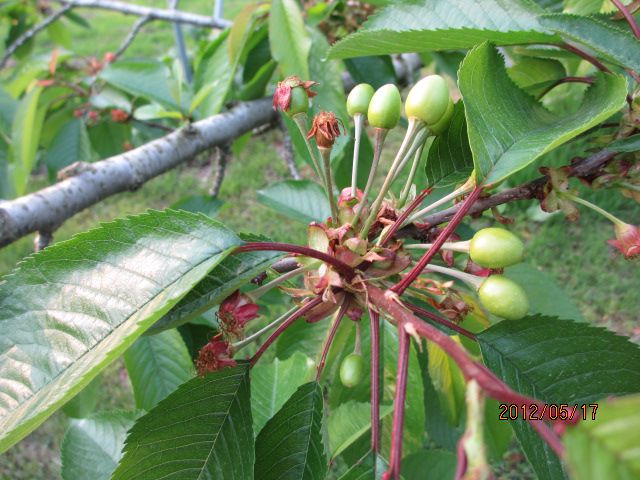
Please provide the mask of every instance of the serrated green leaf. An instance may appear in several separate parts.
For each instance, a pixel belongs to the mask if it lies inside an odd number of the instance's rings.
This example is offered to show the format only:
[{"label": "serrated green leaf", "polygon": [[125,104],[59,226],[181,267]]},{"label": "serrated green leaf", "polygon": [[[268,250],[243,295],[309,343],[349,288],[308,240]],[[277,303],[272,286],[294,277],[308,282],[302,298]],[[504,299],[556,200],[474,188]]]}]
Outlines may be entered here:
[{"label": "serrated green leaf", "polygon": [[150,60],[139,60],[135,61],[120,61],[109,65],[100,72],[99,77],[114,86],[130,94],[154,101],[172,110],[181,111],[180,105],[173,96],[169,84],[170,70],[162,63]]},{"label": "serrated green leaf", "polygon": [[[388,462],[378,455],[375,459],[375,469],[374,466],[374,460],[373,455],[368,455],[363,461],[353,466],[343,475],[338,480],[380,480],[383,474],[388,467]],[[403,476],[402,478],[407,478]]]},{"label": "serrated green leaf", "polygon": [[62,473],[63,480],[109,480],[121,457],[127,433],[140,413],[120,411],[118,412],[102,412],[83,419],[72,420],[64,438],[61,449]]},{"label": "serrated green leaf", "polygon": [[35,164],[36,156],[44,115],[38,115],[38,104],[43,88],[36,86],[20,100],[15,111],[12,125],[11,138],[12,142],[8,150],[9,166],[9,171],[13,179],[13,190],[15,195],[24,195],[28,177]]},{"label": "serrated green leaf", "polygon": [[253,434],[250,402],[249,367],[247,362],[232,368],[225,368],[202,377],[198,376],[183,385],[135,423],[126,440],[124,455],[113,476],[113,480],[147,480],[173,478],[183,480],[208,478],[217,479],[252,480],[254,468]]},{"label": "serrated green leaf", "polygon": [[194,194],[182,198],[171,205],[171,209],[184,210],[195,213],[202,213],[213,218],[224,204],[224,201],[216,197],[206,194]]},{"label": "serrated green leaf", "polygon": [[[328,427],[330,446],[330,455],[333,459],[338,456],[361,437],[371,429],[371,404],[352,401],[348,401],[339,405],[338,407],[332,410],[328,420]],[[393,411],[393,405],[381,405],[380,410],[380,419],[384,418]]]},{"label": "serrated green leaf", "polygon": [[[149,335],[185,324],[218,304],[236,290],[247,283],[258,274],[265,270],[283,254],[278,252],[262,251],[242,252],[225,258],[211,271],[183,298],[167,313],[148,330]],[[241,239],[245,241],[266,241],[266,237],[248,234],[240,234]]]},{"label": "serrated green leaf", "polygon": [[308,62],[309,51],[311,47],[311,41],[306,30],[299,5],[296,0],[272,0],[269,20],[269,37],[272,56],[279,64],[283,76],[297,75],[304,80],[309,79],[310,72]]},{"label": "serrated green leaf", "polygon": [[454,112],[447,130],[435,138],[429,149],[425,165],[425,172],[429,187],[437,186],[441,187],[448,186],[467,180],[473,169],[473,158],[469,144],[463,102],[457,102],[454,108]]},{"label": "serrated green leaf", "polygon": [[375,90],[388,83],[395,83],[396,79],[395,70],[390,55],[379,55],[377,56],[372,56],[358,57],[345,60],[345,64],[355,83],[367,83],[372,85]]},{"label": "serrated green leaf", "polygon": [[531,95],[537,97],[546,91],[556,81],[566,76],[566,71],[562,63],[558,60],[541,58],[523,57],[512,66],[507,69],[510,78],[521,88]]},{"label": "serrated green leaf", "polygon": [[74,397],[70,400],[62,407],[62,411],[68,416],[74,418],[84,418],[92,414],[102,393],[102,380],[101,376],[98,376],[85,387]]},{"label": "serrated green leaf", "polygon": [[0,453],[30,432],[92,380],[106,366],[118,357],[148,328],[174,305],[240,242],[238,237],[219,223],[202,215],[173,211],[151,212],[114,221],[52,246],[26,259],[0,286]]},{"label": "serrated green leaf", "polygon": [[475,170],[478,180],[488,184],[495,184],[528,165],[543,154],[564,143],[606,119],[624,106],[626,95],[626,82],[621,75],[598,75],[597,80],[587,91],[582,105],[576,112],[560,117],[551,114],[531,97],[517,87],[507,75],[502,57],[494,47],[486,43],[471,50],[462,63],[459,73],[459,86],[464,100],[469,140],[474,159]]},{"label": "serrated green leaf", "polygon": [[445,450],[431,449],[416,452],[404,458],[402,462],[402,473],[406,480],[416,480],[424,477],[425,473],[428,472],[430,478],[448,480],[455,478],[456,464],[456,454]]},{"label": "serrated green leaf", "polygon": [[256,439],[256,455],[255,470],[260,473],[260,480],[323,480],[327,471],[327,465],[322,438],[323,401],[321,386],[316,382],[310,382],[301,386],[287,401],[274,417],[269,420]]},{"label": "serrated green leaf", "polygon": [[617,140],[611,143],[607,148],[614,151],[622,153],[632,153],[640,150],[640,134],[636,134],[629,137]]},{"label": "serrated green leaf", "polygon": [[545,27],[555,31],[561,36],[580,43],[586,46],[602,59],[630,68],[636,71],[640,71],[640,48],[638,48],[637,40],[630,32],[599,20],[597,18],[565,14],[545,15],[540,17],[540,23]]},{"label": "serrated green leaf", "polygon": [[[486,365],[515,390],[548,403],[573,405],[594,402],[609,396],[618,396],[640,392],[640,348],[628,340],[605,329],[571,321],[541,316],[530,316],[517,321],[504,321],[484,331],[477,336]],[[566,477],[559,460],[551,450],[523,420],[517,420],[512,423],[515,432],[540,480],[555,480]]]},{"label": "serrated green leaf", "polygon": [[313,221],[323,222],[331,215],[328,200],[324,191],[321,186],[314,182],[307,180],[285,180],[272,184],[257,192],[257,197],[259,202],[285,215],[294,220],[307,224]]},{"label": "serrated green leaf", "polygon": [[563,437],[563,442],[566,448],[568,466],[573,474],[573,478],[581,480],[596,480],[607,478],[622,480],[631,480],[640,478],[640,402],[640,394],[609,400],[599,403],[594,413],[596,420],[592,419],[593,407],[589,407],[587,419],[579,422],[577,426],[569,428]]},{"label": "serrated green leaf", "polygon": [[535,4],[525,0],[491,0],[479,4],[474,0],[423,0],[414,2],[394,4],[371,16],[359,31],[336,43],[330,51],[330,58],[344,58],[374,55],[459,49],[472,47],[484,41],[490,41],[498,45],[505,45],[553,42],[557,38],[539,24],[538,15],[544,11]]},{"label": "serrated green leaf", "polygon": [[564,0],[563,3],[565,13],[570,13],[578,15],[587,15],[597,13],[599,13],[603,5],[606,0]]},{"label": "serrated green leaf", "polygon": [[532,265],[526,263],[522,263],[513,266],[506,269],[504,275],[509,278],[515,281],[525,289],[530,303],[529,314],[533,315],[538,314],[558,317],[569,320],[574,320],[580,322],[584,322],[585,318],[576,306],[571,299],[551,276]]},{"label": "serrated green leaf", "polygon": [[187,348],[179,333],[175,329],[164,331],[156,335],[140,337],[125,353],[124,358],[128,373],[132,384],[137,407],[148,411],[184,383],[193,377],[194,373],[193,364]]},{"label": "serrated green leaf", "polygon": [[81,119],[73,118],[63,125],[50,146],[44,155],[44,162],[48,167],[50,181],[54,181],[58,171],[75,162],[87,162],[91,161],[91,147],[89,137],[84,123]]},{"label": "serrated green leaf", "polygon": [[275,359],[269,363],[264,362],[256,365],[252,370],[252,407],[254,431],[260,432],[269,419],[273,417],[302,384],[308,381],[315,371],[315,362],[304,354],[297,352],[286,360]]}]

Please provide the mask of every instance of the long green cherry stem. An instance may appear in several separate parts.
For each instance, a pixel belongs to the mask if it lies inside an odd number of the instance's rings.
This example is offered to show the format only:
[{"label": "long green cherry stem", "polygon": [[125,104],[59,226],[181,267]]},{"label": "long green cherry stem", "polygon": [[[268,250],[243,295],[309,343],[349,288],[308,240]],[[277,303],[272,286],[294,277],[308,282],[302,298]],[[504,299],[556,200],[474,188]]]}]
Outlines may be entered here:
[{"label": "long green cherry stem", "polygon": [[285,273],[279,276],[267,283],[246,293],[246,295],[254,301],[254,302],[264,294],[270,290],[276,287],[282,283],[302,273],[305,269],[305,267],[300,267]]},{"label": "long green cherry stem", "polygon": [[231,345],[232,350],[234,353],[245,347],[258,339],[263,335],[284,321],[297,310],[298,307],[294,307],[288,311],[284,314],[273,321],[261,329],[240,341],[237,342]]},{"label": "long green cherry stem", "polygon": [[418,147],[415,153],[414,158],[410,172],[405,184],[404,188],[402,189],[398,205],[398,208],[402,208],[404,205],[407,199],[417,171],[423,151],[424,151],[425,144],[423,141]]},{"label": "long green cherry stem", "polygon": [[[441,249],[446,250],[457,252],[468,253],[469,251],[469,241],[462,241],[460,242],[445,242],[441,247]],[[431,248],[433,244],[425,243],[419,243],[417,244],[408,244],[404,245],[404,248],[409,249],[427,249]]]},{"label": "long green cherry stem", "polygon": [[379,209],[385,196],[394,180],[405,157],[412,154],[413,148],[419,148],[414,143],[416,136],[425,126],[420,122],[410,119],[406,135],[386,177],[384,182],[376,198],[371,207],[369,214],[358,236],[362,238],[368,235],[368,231],[376,217]]},{"label": "long green cherry stem", "polygon": [[317,174],[320,179],[323,179],[323,173],[320,162],[317,157],[314,149],[310,142],[307,138],[308,120],[306,113],[298,113],[292,117],[298,128],[305,142],[307,149],[312,161],[312,165],[316,174]]},{"label": "long green cherry stem", "polygon": [[625,222],[624,222],[610,213],[598,206],[590,202],[570,193],[566,192],[562,192],[560,195],[565,198],[575,202],[583,205],[600,214],[612,222],[616,225],[625,225]]},{"label": "long green cherry stem", "polygon": [[318,149],[323,160],[324,182],[326,191],[330,206],[332,218],[334,222],[339,222],[337,205],[333,190],[333,185],[331,167],[331,149],[319,147]]},{"label": "long green cherry stem", "polygon": [[377,170],[384,143],[389,130],[380,128],[374,128],[374,153],[371,167],[363,195],[363,199],[358,205],[357,209],[351,223],[352,225],[356,225],[362,213],[373,183]]},{"label": "long green cherry stem", "polygon": [[354,145],[353,159],[352,166],[352,171],[351,192],[353,197],[356,197],[357,189],[357,182],[358,170],[359,156],[360,146],[362,131],[364,126],[365,116],[360,113],[356,113],[354,117],[355,132]]},{"label": "long green cherry stem", "polygon": [[405,225],[412,223],[418,220],[427,213],[444,205],[458,197],[472,191],[475,185],[475,181],[472,176],[470,179],[461,186],[449,194],[430,204],[424,208],[416,212],[406,220]]},{"label": "long green cherry stem", "polygon": [[480,287],[485,278],[474,275],[454,269],[433,264],[427,264],[426,269],[434,272],[443,274],[461,280],[477,289]]}]

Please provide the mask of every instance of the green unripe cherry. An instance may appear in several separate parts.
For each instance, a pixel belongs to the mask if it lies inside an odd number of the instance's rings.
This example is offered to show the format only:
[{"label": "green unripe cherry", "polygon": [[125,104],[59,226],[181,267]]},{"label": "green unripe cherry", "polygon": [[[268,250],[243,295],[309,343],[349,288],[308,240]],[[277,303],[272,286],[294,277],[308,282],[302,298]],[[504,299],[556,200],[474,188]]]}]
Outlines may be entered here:
[{"label": "green unripe cherry", "polygon": [[345,357],[340,366],[340,378],[343,385],[349,388],[355,387],[361,382],[364,375],[364,360],[362,355],[356,353],[352,353]]},{"label": "green unripe cherry", "polygon": [[289,110],[285,111],[289,116],[293,116],[300,113],[306,113],[309,108],[309,98],[307,93],[303,87],[295,87],[291,89],[291,96]]},{"label": "green unripe cherry", "polygon": [[449,102],[446,110],[440,120],[434,124],[429,126],[429,132],[434,135],[440,135],[448,128],[449,124],[454,112],[454,104],[451,98],[449,96]]},{"label": "green unripe cherry", "polygon": [[499,275],[492,275],[483,282],[478,290],[479,298],[482,304],[490,313],[509,320],[519,320],[527,314],[529,307],[529,302],[525,292],[519,285],[506,277]]},{"label": "green unripe cherry", "polygon": [[371,85],[364,83],[362,83],[357,85],[352,89],[347,98],[347,109],[349,116],[353,117],[357,114],[367,114],[368,108],[375,91]]},{"label": "green unripe cherry", "polygon": [[447,109],[450,98],[448,85],[445,79],[438,75],[430,75],[420,80],[409,92],[405,104],[405,111],[408,118],[414,117],[420,119],[429,126],[437,123],[443,116]]},{"label": "green unripe cherry", "polygon": [[522,262],[524,251],[524,246],[521,240],[512,233],[507,230],[500,228],[486,228],[477,232],[471,240],[469,246],[469,253],[472,261],[483,267],[490,268],[502,268]]},{"label": "green unripe cherry", "polygon": [[377,128],[388,129],[394,128],[398,123],[400,118],[402,106],[402,102],[399,90],[394,84],[386,84],[378,89],[374,94],[370,101],[367,115],[370,125]]}]

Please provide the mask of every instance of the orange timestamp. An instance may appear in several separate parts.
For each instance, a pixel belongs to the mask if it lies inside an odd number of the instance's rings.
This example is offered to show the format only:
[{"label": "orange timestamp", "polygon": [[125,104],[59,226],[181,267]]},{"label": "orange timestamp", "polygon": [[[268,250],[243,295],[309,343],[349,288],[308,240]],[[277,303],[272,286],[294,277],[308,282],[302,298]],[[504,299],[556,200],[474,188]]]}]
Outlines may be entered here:
[{"label": "orange timestamp", "polygon": [[499,417],[500,420],[515,420],[519,419],[530,420],[569,420],[569,421],[581,419],[586,420],[595,420],[598,404],[575,404],[571,405],[567,404],[509,404],[503,403],[498,405],[500,410]]}]

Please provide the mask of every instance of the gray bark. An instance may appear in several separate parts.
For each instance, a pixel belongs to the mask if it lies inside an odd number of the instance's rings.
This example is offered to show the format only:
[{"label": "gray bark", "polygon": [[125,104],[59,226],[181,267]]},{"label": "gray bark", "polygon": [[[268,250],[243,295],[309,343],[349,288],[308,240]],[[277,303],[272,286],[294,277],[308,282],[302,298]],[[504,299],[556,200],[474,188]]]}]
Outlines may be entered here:
[{"label": "gray bark", "polygon": [[56,184],[34,193],[9,201],[0,201],[0,248],[30,233],[38,231],[52,232],[67,219],[82,210],[114,194],[139,188],[144,182],[173,168],[197,154],[214,146],[224,144],[260,125],[273,121],[277,113],[273,111],[270,98],[239,104],[228,112],[202,120],[128,152],[92,164],[76,165],[70,171],[78,173]]}]

